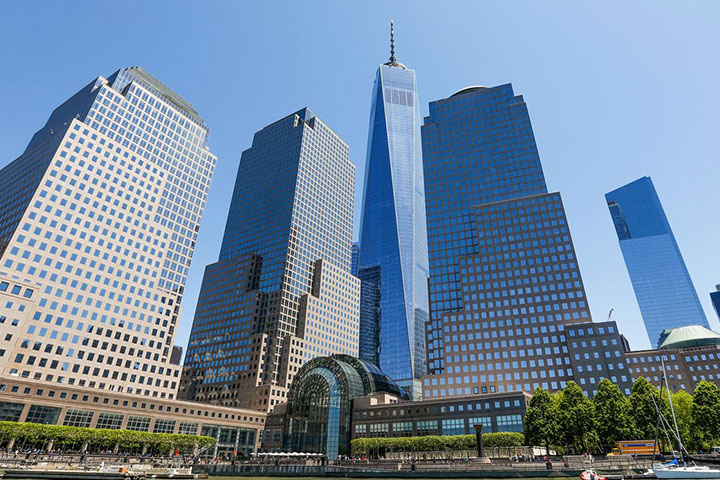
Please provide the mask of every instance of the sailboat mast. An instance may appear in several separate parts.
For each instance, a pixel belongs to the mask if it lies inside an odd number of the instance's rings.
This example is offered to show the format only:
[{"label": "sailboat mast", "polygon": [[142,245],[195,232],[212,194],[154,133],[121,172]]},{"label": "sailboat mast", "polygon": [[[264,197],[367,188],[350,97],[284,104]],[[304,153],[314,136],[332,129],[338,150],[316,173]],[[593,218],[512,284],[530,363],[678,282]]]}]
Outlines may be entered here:
[{"label": "sailboat mast", "polygon": [[678,441],[679,451],[682,454],[684,451],[683,445],[681,439],[677,421],[671,396],[669,386],[665,372],[665,367],[664,360],[661,356],[661,363],[663,370],[663,376],[667,391],[667,394],[670,406],[671,413],[674,421],[674,425]]}]

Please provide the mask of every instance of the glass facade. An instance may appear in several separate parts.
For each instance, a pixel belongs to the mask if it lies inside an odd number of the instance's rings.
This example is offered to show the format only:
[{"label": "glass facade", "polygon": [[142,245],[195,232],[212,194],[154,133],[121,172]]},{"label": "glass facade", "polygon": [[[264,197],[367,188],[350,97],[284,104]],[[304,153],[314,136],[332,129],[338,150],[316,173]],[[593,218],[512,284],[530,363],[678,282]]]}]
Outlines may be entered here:
[{"label": "glass facade", "polygon": [[352,248],[351,273],[355,276],[359,275],[358,274],[359,251],[359,247],[358,243],[354,242],[353,241]]},{"label": "glass facade", "polygon": [[562,389],[573,375],[564,335],[565,325],[591,322],[583,284],[560,194],[547,191],[526,104],[521,96],[515,96],[510,84],[491,88],[469,87],[446,99],[432,102],[422,131],[427,193],[431,318],[427,330],[429,371],[433,374],[423,380],[424,398],[459,396],[497,392],[532,391],[539,386],[551,390]]},{"label": "glass facade", "polygon": [[426,373],[426,360],[424,330],[428,317],[427,279],[428,271],[425,199],[420,132],[420,112],[414,71],[395,61],[379,66],[373,89],[367,151],[365,185],[360,233],[359,276],[363,278],[363,269],[376,268],[378,295],[368,289],[370,296],[361,298],[363,315],[371,315],[361,319],[361,323],[378,331],[361,338],[361,343],[379,338],[379,343],[361,345],[361,351],[366,352],[376,349],[376,353],[370,352],[368,360],[379,359],[379,365],[387,374],[409,390],[415,398],[420,395],[418,378]]},{"label": "glass facade", "polygon": [[60,408],[40,405],[31,405],[26,418],[24,422],[52,425],[56,424],[61,410]]},{"label": "glass facade", "polygon": [[621,249],[650,342],[653,346],[657,346],[662,330],[691,325],[710,327],[656,191],[650,177],[643,177],[604,195],[618,236]]},{"label": "glass facade", "polygon": [[124,416],[123,414],[109,413],[102,412],[98,414],[98,419],[96,424],[96,428],[103,429],[121,429],[123,424]]},{"label": "glass facade", "polygon": [[478,252],[474,206],[524,196],[548,193],[527,108],[522,96],[515,96],[511,84],[490,88],[481,87],[465,89],[448,98],[430,103],[430,115],[426,118],[422,127],[422,136],[427,206],[430,273],[429,288],[431,318],[427,329],[428,373],[444,372],[443,315],[462,309],[462,290],[457,261],[459,257]]},{"label": "glass facade", "polygon": [[252,146],[242,154],[218,262],[206,268],[187,351],[180,395],[187,399],[266,410],[286,399],[287,388],[302,363],[316,356],[338,353],[357,355],[360,280],[351,275],[351,255],[354,184],[354,165],[349,161],[347,144],[309,110],[305,108],[271,124],[255,134]]},{"label": "glass facade", "polygon": [[217,442],[212,455],[216,456],[224,454],[228,455],[237,452],[238,456],[249,458],[251,454],[255,451],[256,431],[249,429],[207,424],[203,424],[201,430],[201,435],[216,438]]},{"label": "glass facade", "polygon": [[94,412],[90,411],[75,409],[66,409],[65,417],[63,421],[63,425],[67,426],[84,427],[90,427],[94,416]]},{"label": "glass facade", "polygon": [[4,402],[0,402],[0,421],[18,422],[22,414],[24,408],[24,404],[20,403],[6,402],[2,401]]},{"label": "glass facade", "polygon": [[716,286],[716,291],[710,293],[711,301],[713,305],[713,307],[719,319],[720,319],[720,285]]},{"label": "glass facade", "polygon": [[407,398],[406,394],[397,386],[393,380],[385,376],[376,366],[347,355],[334,355],[330,357],[318,357],[305,364],[300,370],[289,392],[285,425],[284,451],[324,453],[331,461],[337,459],[339,455],[350,455],[351,423],[352,399],[378,392],[383,392]]}]

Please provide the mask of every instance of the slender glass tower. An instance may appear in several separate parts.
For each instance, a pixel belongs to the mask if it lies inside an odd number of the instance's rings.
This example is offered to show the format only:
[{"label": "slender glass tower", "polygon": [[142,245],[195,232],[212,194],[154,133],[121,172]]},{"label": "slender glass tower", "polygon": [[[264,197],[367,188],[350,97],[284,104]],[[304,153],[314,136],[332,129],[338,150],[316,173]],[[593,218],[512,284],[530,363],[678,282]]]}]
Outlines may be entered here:
[{"label": "slender glass tower", "polygon": [[428,268],[424,186],[420,130],[420,111],[414,71],[397,61],[394,54],[393,26],[391,22],[391,53],[389,61],[378,68],[372,95],[360,240],[359,268],[358,277],[374,285],[364,284],[361,302],[361,357],[376,364],[414,397],[420,396],[419,378],[426,373],[424,328],[428,318],[427,278]]},{"label": "slender glass tower", "polygon": [[651,344],[655,347],[663,330],[692,325],[710,327],[656,191],[650,177],[643,177],[605,195],[626,265]]}]

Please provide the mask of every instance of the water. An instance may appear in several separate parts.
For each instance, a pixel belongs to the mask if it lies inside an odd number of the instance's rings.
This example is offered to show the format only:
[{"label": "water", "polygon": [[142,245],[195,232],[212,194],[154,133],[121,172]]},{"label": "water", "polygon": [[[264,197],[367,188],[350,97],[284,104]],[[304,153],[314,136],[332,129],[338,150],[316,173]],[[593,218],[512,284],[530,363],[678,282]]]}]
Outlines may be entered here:
[{"label": "water", "polygon": [[[210,476],[208,480],[327,480],[332,478],[336,478],[340,479],[345,478],[352,478],[340,476],[336,477],[327,476],[323,477],[299,477],[295,476],[291,477],[281,477],[277,476],[271,477],[228,476]],[[432,480],[463,480],[463,477],[444,478],[432,477],[399,477],[395,476],[391,478],[432,478]],[[521,477],[509,477],[505,478],[493,477],[487,477],[487,480],[517,480]],[[388,480],[388,477],[356,477],[365,480]],[[548,477],[543,478],[537,477],[528,477],[521,480],[548,480]],[[473,477],[466,480],[484,480],[483,477]],[[555,479],[563,477],[556,476],[555,475]],[[564,477],[567,478],[575,478],[573,477]]]}]

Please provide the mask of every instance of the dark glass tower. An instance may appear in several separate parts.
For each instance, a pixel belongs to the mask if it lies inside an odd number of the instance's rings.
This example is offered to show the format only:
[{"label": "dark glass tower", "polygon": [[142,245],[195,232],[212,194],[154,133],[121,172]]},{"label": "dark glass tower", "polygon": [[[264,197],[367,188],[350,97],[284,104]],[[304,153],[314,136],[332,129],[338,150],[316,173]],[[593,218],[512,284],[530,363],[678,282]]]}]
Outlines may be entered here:
[{"label": "dark glass tower", "polygon": [[709,328],[708,322],[656,191],[650,177],[643,177],[605,195],[626,265],[651,344],[657,346],[662,330],[691,325],[699,325]]},{"label": "dark glass tower", "polygon": [[349,161],[347,144],[308,109],[304,108],[266,127],[255,134],[252,147],[242,153],[218,262],[206,267],[188,347],[180,395],[191,400],[265,410],[287,400],[286,394],[293,377],[303,363],[311,358],[338,353],[357,355],[360,281],[351,274],[351,239],[353,219],[354,165]]},{"label": "dark glass tower", "polygon": [[533,389],[539,386],[552,390],[562,388],[573,376],[563,332],[565,325],[591,321],[560,193],[548,193],[526,104],[508,84],[495,87],[470,87],[430,104],[430,113],[422,128],[423,153],[426,185],[430,274],[430,296],[431,318],[427,330],[429,371],[437,375],[424,379],[424,396],[435,397]]},{"label": "dark glass tower", "polygon": [[716,291],[710,293],[711,301],[718,318],[720,318],[720,285],[716,285]]},{"label": "dark glass tower", "polygon": [[360,236],[359,277],[365,281],[377,282],[370,286],[363,286],[360,350],[363,359],[372,362],[379,360],[380,369],[417,398],[420,392],[419,378],[426,373],[424,328],[428,318],[427,278],[428,270],[424,188],[420,131],[420,112],[414,71],[396,61],[391,37],[391,56],[389,61],[378,68],[372,95],[364,194]]}]

